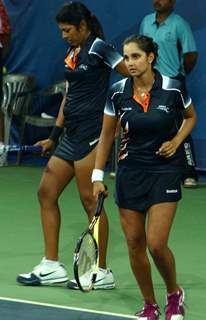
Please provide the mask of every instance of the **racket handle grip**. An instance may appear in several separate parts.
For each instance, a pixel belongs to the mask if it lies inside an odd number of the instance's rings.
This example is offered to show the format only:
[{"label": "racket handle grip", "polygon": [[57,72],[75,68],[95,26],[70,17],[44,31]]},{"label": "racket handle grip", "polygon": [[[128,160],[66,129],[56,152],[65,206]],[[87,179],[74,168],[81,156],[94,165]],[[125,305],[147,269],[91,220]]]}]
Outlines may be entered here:
[{"label": "racket handle grip", "polygon": [[[97,203],[96,210],[96,214],[100,214],[103,206],[104,200],[106,196],[105,196],[104,192],[100,192],[102,193],[99,193]],[[105,191],[107,190],[107,186],[105,184]]]}]

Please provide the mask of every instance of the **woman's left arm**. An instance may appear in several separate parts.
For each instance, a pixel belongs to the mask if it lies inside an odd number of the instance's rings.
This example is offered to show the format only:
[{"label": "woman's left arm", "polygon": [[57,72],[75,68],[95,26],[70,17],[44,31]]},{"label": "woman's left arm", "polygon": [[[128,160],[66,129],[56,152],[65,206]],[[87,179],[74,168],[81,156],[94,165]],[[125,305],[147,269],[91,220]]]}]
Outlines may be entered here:
[{"label": "woman's left arm", "polygon": [[173,156],[176,152],[177,149],[186,138],[191,132],[194,127],[196,123],[197,116],[196,115],[195,109],[193,104],[190,105],[190,106],[186,108],[183,112],[184,119],[182,125],[177,133],[172,140],[164,142],[156,153],[167,158]]},{"label": "woman's left arm", "polygon": [[188,108],[184,109],[183,113],[184,119],[182,125],[179,130],[177,134],[174,138],[178,146],[179,148],[179,146],[191,132],[194,127],[196,123],[197,117],[195,109],[193,104],[191,104]]}]

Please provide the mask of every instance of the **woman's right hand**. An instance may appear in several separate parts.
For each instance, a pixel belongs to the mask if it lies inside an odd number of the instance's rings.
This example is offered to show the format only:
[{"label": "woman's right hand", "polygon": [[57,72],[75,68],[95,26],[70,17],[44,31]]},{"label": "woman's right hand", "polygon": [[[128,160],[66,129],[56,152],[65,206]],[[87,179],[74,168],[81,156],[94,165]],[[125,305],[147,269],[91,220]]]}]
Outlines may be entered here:
[{"label": "woman's right hand", "polygon": [[108,194],[108,192],[105,187],[104,183],[100,181],[96,181],[94,182],[93,183],[93,196],[94,196],[96,201],[97,201],[99,193],[103,192],[107,198]]},{"label": "woman's right hand", "polygon": [[55,143],[53,140],[49,139],[45,139],[45,140],[38,141],[38,142],[34,144],[34,146],[38,146],[42,147],[42,153],[44,154],[51,150],[54,147]]}]

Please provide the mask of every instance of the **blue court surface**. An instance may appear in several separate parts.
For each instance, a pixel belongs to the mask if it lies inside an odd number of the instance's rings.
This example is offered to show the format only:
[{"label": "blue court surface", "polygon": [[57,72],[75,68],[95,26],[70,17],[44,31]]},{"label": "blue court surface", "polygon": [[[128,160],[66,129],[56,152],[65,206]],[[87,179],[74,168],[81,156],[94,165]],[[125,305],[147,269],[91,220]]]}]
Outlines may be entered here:
[{"label": "blue court surface", "polygon": [[123,320],[136,319],[136,317],[130,317],[119,314],[115,314],[90,310],[83,309],[79,308],[72,308],[64,306],[53,305],[40,303],[21,300],[2,298],[0,296],[0,319],[5,320]]}]

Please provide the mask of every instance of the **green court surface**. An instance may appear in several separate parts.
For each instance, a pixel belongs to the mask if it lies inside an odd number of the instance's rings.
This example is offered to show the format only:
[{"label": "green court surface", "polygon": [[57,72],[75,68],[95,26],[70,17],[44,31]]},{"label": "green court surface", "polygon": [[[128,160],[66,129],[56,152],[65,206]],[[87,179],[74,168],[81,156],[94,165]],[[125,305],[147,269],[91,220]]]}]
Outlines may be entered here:
[{"label": "green court surface", "polygon": [[[0,298],[16,299],[74,308],[93,310],[101,312],[131,316],[142,307],[142,299],[139,291],[136,286],[129,264],[126,245],[119,223],[118,212],[113,200],[114,180],[107,178],[105,183],[109,186],[110,197],[104,202],[110,221],[110,234],[108,258],[108,266],[112,268],[116,279],[117,286],[116,290],[102,291],[93,291],[89,293],[84,293],[77,291],[68,290],[65,285],[37,287],[25,287],[17,284],[15,280],[18,273],[28,273],[34,265],[38,264],[42,257],[43,251],[43,240],[41,228],[38,203],[36,194],[43,168],[25,167],[2,167],[0,171],[0,221],[1,225],[0,232]],[[202,184],[197,189],[183,189],[183,199],[179,205],[170,240],[170,245],[176,256],[178,281],[186,290],[187,320],[206,320],[206,256],[205,252],[206,240],[205,228],[206,224],[206,186]],[[66,265],[69,277],[73,279],[72,268],[73,250],[77,239],[87,224],[86,217],[80,203],[75,183],[72,182],[60,199],[60,206],[62,210],[62,224],[60,242],[60,260]],[[162,310],[162,319],[164,319],[165,287],[153,265],[153,276],[157,298]]]}]

